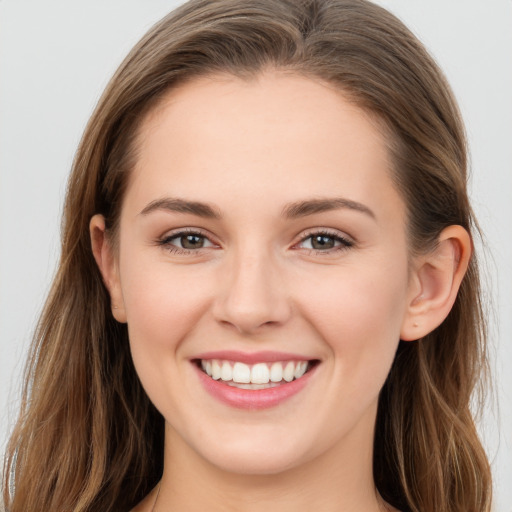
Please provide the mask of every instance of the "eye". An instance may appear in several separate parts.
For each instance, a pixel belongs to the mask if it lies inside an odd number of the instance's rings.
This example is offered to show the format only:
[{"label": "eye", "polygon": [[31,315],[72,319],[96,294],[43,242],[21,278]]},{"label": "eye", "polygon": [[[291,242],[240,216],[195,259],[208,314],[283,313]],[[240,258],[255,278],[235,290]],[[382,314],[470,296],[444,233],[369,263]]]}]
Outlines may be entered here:
[{"label": "eye", "polygon": [[217,246],[212,242],[211,242],[207,236],[200,232],[189,230],[176,232],[162,238],[158,243],[160,245],[165,247],[174,253],[184,254],[196,251],[202,249]]},{"label": "eye", "polygon": [[310,234],[302,239],[298,246],[300,248],[317,252],[331,252],[346,249],[353,246],[353,242],[338,234],[327,232],[316,232]]}]

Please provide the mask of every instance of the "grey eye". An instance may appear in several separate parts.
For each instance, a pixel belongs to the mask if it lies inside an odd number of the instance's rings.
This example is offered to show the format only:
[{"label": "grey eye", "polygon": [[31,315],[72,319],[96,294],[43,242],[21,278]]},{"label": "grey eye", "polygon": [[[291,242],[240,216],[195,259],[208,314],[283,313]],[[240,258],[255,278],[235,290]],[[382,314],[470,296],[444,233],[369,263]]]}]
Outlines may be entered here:
[{"label": "grey eye", "polygon": [[339,235],[319,232],[308,236],[300,242],[299,247],[303,249],[328,252],[326,251],[339,250],[351,247],[354,243],[347,239]]},{"label": "grey eye", "polygon": [[179,240],[182,248],[187,249],[197,249],[201,248],[205,246],[205,237],[199,235],[193,234],[186,235],[179,236]]},{"label": "grey eye", "polygon": [[333,236],[325,235],[317,235],[310,237],[311,241],[311,245],[313,249],[319,250],[326,249],[330,249],[335,247],[336,241]]},{"label": "grey eye", "polygon": [[180,232],[164,238],[160,243],[160,245],[166,246],[177,250],[192,251],[215,246],[208,238],[208,237],[198,232]]},{"label": "grey eye", "polygon": [[335,237],[331,235],[325,234],[316,234],[310,236],[303,240],[301,246],[306,249],[323,250],[328,250],[340,245],[340,241]]}]

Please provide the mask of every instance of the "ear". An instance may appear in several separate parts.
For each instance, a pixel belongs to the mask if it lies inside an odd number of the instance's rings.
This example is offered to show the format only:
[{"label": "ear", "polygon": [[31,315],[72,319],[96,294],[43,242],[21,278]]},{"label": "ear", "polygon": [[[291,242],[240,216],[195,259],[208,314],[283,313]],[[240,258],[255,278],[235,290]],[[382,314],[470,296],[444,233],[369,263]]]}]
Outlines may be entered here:
[{"label": "ear", "polygon": [[472,251],[472,242],[469,234],[462,226],[454,225],[446,228],[440,234],[437,245],[433,251],[421,256],[416,260],[414,269],[410,277],[408,305],[401,331],[401,339],[405,341],[417,340],[431,332],[441,324],[448,315],[455,301],[459,288],[468,266]]},{"label": "ear", "polygon": [[111,303],[112,313],[115,319],[119,322],[126,323],[126,317],[124,303],[120,283],[118,262],[111,244],[108,239],[105,228],[105,220],[102,215],[98,214],[92,217],[89,227],[93,254],[103,279],[104,283],[108,290],[111,298]]}]

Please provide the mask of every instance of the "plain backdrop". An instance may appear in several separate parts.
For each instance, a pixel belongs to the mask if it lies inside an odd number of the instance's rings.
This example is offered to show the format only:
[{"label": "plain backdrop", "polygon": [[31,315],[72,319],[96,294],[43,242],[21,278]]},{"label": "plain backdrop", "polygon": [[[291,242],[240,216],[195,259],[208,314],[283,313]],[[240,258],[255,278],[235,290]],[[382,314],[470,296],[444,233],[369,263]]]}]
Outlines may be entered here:
[{"label": "plain backdrop", "polygon": [[[0,449],[2,453],[19,404],[20,377],[31,333],[49,287],[59,253],[59,223],[65,185],[73,155],[86,122],[107,81],[127,52],[151,25],[180,2],[166,0],[0,0]],[[490,314],[495,390],[480,427],[493,467],[495,479],[495,511],[512,512],[512,236],[512,0],[379,0],[381,4],[395,13],[418,35],[443,68],[458,98],[467,127],[472,157],[471,195],[489,247],[486,257],[487,279],[486,294],[494,303],[494,313]]]}]

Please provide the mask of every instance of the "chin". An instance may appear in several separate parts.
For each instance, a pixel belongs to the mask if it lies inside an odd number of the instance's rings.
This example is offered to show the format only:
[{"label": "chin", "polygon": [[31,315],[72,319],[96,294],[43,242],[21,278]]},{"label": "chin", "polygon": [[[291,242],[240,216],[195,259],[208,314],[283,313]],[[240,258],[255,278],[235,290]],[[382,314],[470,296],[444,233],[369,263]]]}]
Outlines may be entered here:
[{"label": "chin", "polygon": [[274,475],[295,468],[305,461],[307,455],[299,450],[300,442],[291,442],[290,438],[286,444],[279,440],[267,440],[250,438],[237,440],[232,438],[226,443],[215,443],[214,449],[202,449],[200,455],[211,464],[223,471],[243,475]]},{"label": "chin", "polygon": [[248,454],[238,452],[210,459],[210,462],[221,470],[230,473],[242,475],[273,475],[281,473],[294,468],[300,464],[296,456],[289,454],[279,454],[267,452],[268,453]]}]

